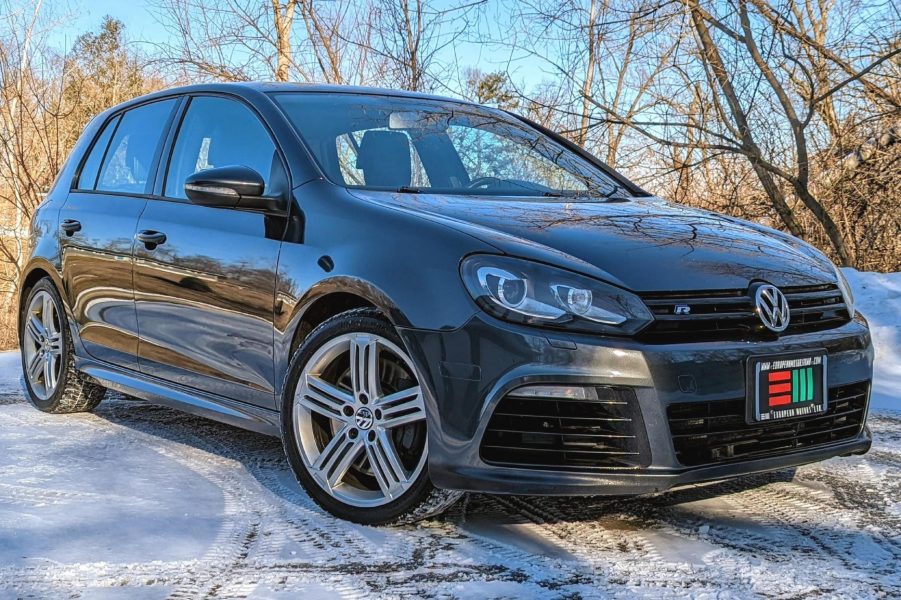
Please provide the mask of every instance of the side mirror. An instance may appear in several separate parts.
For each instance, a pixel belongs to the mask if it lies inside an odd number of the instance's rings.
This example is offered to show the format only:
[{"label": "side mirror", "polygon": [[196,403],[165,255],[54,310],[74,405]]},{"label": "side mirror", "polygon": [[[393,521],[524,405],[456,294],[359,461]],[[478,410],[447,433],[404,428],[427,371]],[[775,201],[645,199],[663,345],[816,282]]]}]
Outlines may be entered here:
[{"label": "side mirror", "polygon": [[242,165],[227,166],[203,170],[190,175],[185,181],[184,190],[191,203],[210,207],[268,211],[276,212],[284,209],[284,200],[280,197],[263,197],[265,183],[261,175],[253,169]]}]

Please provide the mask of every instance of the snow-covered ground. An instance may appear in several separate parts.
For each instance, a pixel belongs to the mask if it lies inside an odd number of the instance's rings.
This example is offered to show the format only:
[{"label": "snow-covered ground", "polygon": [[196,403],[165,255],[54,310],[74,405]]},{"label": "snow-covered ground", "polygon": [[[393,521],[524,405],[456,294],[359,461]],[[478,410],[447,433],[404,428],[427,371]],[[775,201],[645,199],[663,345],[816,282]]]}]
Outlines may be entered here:
[{"label": "snow-covered ground", "polygon": [[835,459],[799,469],[795,475],[783,472],[638,499],[568,499],[470,496],[442,518],[403,528],[370,528],[339,521],[320,511],[295,483],[276,440],[137,401],[113,396],[93,414],[51,417],[23,403],[17,353],[0,353],[0,598],[332,598],[395,597],[481,598],[708,597],[724,598],[817,596],[866,598],[901,597],[901,402],[901,276],[848,272],[861,310],[870,318],[877,349],[873,415],[874,449],[866,456]]}]

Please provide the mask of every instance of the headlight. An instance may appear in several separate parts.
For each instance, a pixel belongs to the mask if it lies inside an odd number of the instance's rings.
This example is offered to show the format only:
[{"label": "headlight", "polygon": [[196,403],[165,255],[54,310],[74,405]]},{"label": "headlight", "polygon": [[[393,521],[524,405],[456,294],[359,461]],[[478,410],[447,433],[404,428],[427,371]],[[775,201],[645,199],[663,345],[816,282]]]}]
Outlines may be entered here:
[{"label": "headlight", "polygon": [[461,267],[463,281],[471,295],[484,310],[499,318],[513,322],[591,332],[625,335],[633,334],[653,320],[653,316],[640,299],[627,291],[599,281],[561,269],[525,260],[491,255],[475,255],[464,260]]},{"label": "headlight", "polygon": [[842,271],[838,266],[833,265],[837,280],[837,284],[844,298],[844,301],[848,310],[850,317],[855,317],[855,310],[853,293],[850,285]]}]

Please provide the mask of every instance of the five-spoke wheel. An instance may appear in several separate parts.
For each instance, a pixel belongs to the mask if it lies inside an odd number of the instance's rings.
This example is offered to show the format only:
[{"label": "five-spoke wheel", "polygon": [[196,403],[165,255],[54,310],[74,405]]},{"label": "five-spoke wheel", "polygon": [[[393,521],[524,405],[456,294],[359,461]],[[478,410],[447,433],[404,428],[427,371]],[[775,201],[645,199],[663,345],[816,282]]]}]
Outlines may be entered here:
[{"label": "five-spoke wheel", "polygon": [[405,352],[389,340],[375,334],[351,333],[334,338],[317,350],[304,368],[295,394],[294,417],[303,458],[316,482],[332,495],[354,506],[374,506],[387,503],[403,494],[415,480],[426,460],[425,430],[425,411],[421,391],[413,375],[414,369]]},{"label": "five-spoke wheel", "polygon": [[60,321],[54,301],[49,292],[43,290],[33,294],[23,318],[24,331],[22,347],[25,374],[30,382],[32,391],[41,401],[50,398],[57,388],[63,366],[62,359],[63,340]]},{"label": "five-spoke wheel", "polygon": [[36,282],[25,298],[20,311],[19,329],[22,363],[29,401],[42,411],[54,413],[65,413],[89,411],[96,407],[105,395],[105,389],[76,371],[73,343],[68,328],[68,321],[62,301],[52,280],[44,278]]},{"label": "five-spoke wheel", "polygon": [[334,317],[310,334],[292,361],[286,394],[290,394],[282,412],[286,451],[300,481],[321,505],[341,517],[361,522],[378,523],[421,518],[438,512],[458,498],[457,492],[446,492],[432,487],[427,474],[427,430],[426,405],[419,375],[393,327],[375,311],[357,310]]}]

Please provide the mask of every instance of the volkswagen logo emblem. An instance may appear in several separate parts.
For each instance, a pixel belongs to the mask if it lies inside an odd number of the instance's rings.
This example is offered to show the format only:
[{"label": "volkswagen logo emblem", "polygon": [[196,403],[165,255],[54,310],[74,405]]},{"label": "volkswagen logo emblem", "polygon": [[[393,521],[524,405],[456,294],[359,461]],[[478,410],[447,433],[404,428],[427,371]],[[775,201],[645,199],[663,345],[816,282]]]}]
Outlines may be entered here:
[{"label": "volkswagen logo emblem", "polygon": [[356,411],[355,418],[356,425],[363,430],[367,430],[371,428],[373,424],[373,413],[369,408],[361,407]]},{"label": "volkswagen logo emblem", "polygon": [[788,301],[780,290],[771,284],[763,284],[758,286],[754,292],[755,311],[762,323],[770,330],[777,333],[784,331],[789,326],[790,312]]}]

